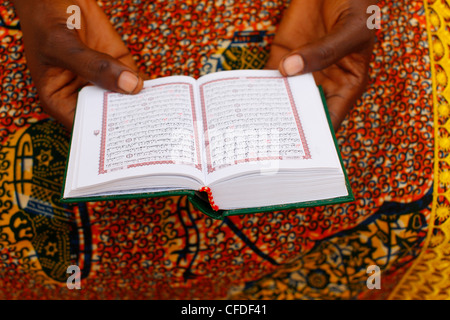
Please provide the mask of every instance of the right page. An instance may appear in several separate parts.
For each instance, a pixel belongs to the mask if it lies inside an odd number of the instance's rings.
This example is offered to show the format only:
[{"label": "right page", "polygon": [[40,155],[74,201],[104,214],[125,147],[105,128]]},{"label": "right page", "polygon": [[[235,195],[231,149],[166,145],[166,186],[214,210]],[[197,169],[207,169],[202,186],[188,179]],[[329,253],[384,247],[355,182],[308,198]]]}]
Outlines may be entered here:
[{"label": "right page", "polygon": [[[198,80],[203,120],[207,169],[206,183],[211,189],[217,204],[225,205],[221,201],[227,195],[232,204],[226,206],[237,207],[259,205],[271,205],[279,203],[317,200],[329,196],[329,192],[308,194],[308,180],[313,191],[319,180],[330,179],[332,185],[335,177],[343,175],[339,159],[318,89],[311,74],[286,78],[277,71],[259,70],[241,70],[214,73],[203,77]],[[288,188],[306,188],[302,194],[270,199],[269,195],[273,186],[283,184]],[[337,190],[335,196],[346,196],[345,182],[337,186],[329,186]],[[245,186],[245,199],[241,199],[229,189],[239,190],[239,186]],[[287,176],[298,180],[291,183]],[[299,179],[303,180],[303,185],[296,184]],[[283,190],[287,194],[291,190]]]},{"label": "right page", "polygon": [[208,185],[215,181],[248,171],[260,170],[267,174],[280,168],[335,167],[340,166],[318,89],[311,74],[287,78],[282,77],[278,71],[260,70],[240,70],[219,72],[198,79],[205,134]]}]

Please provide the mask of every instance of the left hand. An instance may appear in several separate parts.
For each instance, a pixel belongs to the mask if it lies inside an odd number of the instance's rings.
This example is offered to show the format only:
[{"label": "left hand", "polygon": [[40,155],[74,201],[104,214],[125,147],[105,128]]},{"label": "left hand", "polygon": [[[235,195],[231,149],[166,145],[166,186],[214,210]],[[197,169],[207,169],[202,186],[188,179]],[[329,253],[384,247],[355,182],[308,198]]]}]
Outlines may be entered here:
[{"label": "left hand", "polygon": [[330,115],[334,129],[337,130],[344,119],[356,101],[364,92],[368,78],[368,72],[375,34],[367,27],[366,22],[369,16],[366,12],[369,6],[378,2],[373,0],[292,0],[284,14],[275,36],[271,49],[270,55],[265,67],[267,69],[278,69],[285,76],[290,76],[312,72],[317,85],[321,85],[324,91]]},{"label": "left hand", "polygon": [[[143,78],[140,74],[131,54],[103,11],[94,0],[42,0],[38,1],[24,0],[14,0],[15,9],[19,15],[28,65],[42,105],[45,112],[64,125],[68,130],[72,128],[79,90],[90,83],[95,84],[107,90],[128,94],[136,94],[143,88]],[[67,9],[71,4],[79,7],[81,11],[81,29],[69,29],[67,25],[68,14]]]}]

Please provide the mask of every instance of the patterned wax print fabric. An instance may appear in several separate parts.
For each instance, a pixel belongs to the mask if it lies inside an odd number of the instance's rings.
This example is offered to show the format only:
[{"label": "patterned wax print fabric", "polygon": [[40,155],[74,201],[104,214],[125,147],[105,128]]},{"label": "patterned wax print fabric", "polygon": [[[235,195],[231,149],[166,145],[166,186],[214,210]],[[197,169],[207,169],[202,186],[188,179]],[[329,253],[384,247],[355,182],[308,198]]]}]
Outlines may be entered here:
[{"label": "patterned wax print fabric", "polygon": [[[450,2],[442,0],[410,1],[379,1],[382,15],[372,59],[368,88],[337,132],[337,140],[356,200],[347,204],[228,217],[223,220],[213,220],[197,210],[182,196],[69,204],[59,202],[71,134],[43,112],[27,67],[19,20],[10,1],[1,1],[0,11],[0,299],[364,299],[411,299],[448,298],[450,259],[450,157],[450,87]],[[152,78],[181,74],[195,77],[222,70],[263,68],[277,26],[288,1],[141,1],[119,0],[98,2],[130,50],[140,70]],[[71,264],[81,269],[81,290],[70,290],[66,284]],[[378,267],[381,289],[367,284],[372,266]]]}]

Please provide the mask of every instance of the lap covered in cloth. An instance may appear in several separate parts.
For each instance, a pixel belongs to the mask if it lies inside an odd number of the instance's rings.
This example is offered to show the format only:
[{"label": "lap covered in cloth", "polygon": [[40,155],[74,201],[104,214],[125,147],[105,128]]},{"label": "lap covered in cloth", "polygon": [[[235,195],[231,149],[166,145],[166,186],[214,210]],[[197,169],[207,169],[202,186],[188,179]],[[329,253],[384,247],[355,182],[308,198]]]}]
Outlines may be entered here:
[{"label": "lap covered in cloth", "polygon": [[[447,156],[450,145],[446,122],[450,112],[448,105],[449,38],[445,26],[449,21],[449,5],[441,1],[379,2],[382,12],[381,28],[378,32],[367,90],[337,132],[338,142],[356,201],[348,204],[229,217],[222,221],[213,220],[197,210],[182,196],[120,201],[108,201],[65,205],[59,201],[71,134],[43,112],[26,64],[19,21],[10,2],[4,2],[0,9],[0,298],[53,299],[221,299],[225,298],[262,299],[371,299],[440,297],[448,281],[433,274],[447,268],[445,244],[448,240],[450,209],[446,194],[449,179]],[[101,2],[102,7],[130,50],[141,71],[154,78],[176,74],[185,74],[195,77],[221,70],[262,68],[268,56],[270,45],[287,2],[281,1],[207,1],[123,1]],[[66,283],[69,265],[78,265],[81,271],[81,290],[68,290]],[[373,264],[381,269],[381,289],[369,289],[367,268]],[[433,288],[425,289],[425,280],[435,279]]]}]

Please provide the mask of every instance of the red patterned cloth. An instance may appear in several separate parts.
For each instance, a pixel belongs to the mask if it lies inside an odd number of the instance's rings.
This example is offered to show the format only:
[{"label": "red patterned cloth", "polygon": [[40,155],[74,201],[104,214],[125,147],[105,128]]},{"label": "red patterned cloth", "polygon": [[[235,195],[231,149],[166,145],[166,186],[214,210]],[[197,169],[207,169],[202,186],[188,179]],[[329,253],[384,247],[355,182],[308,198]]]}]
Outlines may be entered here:
[{"label": "red patterned cloth", "polygon": [[[231,217],[221,221],[212,220],[194,208],[185,197],[168,197],[137,200],[98,202],[66,206],[59,201],[69,143],[70,134],[43,112],[27,67],[18,20],[9,1],[3,1],[0,11],[0,124],[0,298],[59,299],[180,299],[263,298],[276,299],[387,298],[403,272],[416,259],[423,245],[429,223],[433,184],[434,136],[430,64],[427,48],[426,19],[422,1],[382,2],[383,28],[378,32],[368,88],[338,132],[338,141],[356,200],[349,204]],[[283,1],[123,1],[99,2],[130,50],[141,71],[153,78],[178,74],[197,76],[220,70],[263,68],[272,39],[287,3]],[[366,285],[368,265],[378,265],[383,273],[383,290],[370,291]],[[81,290],[69,290],[66,285],[68,265],[78,265],[82,270]]]}]

